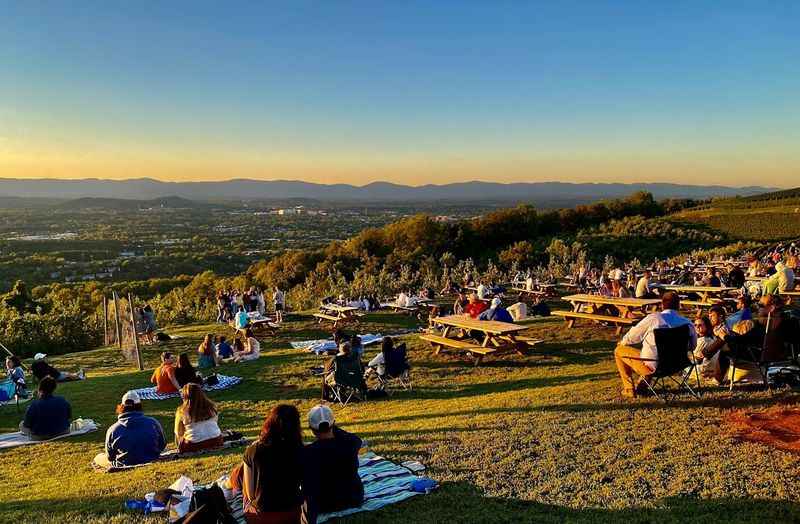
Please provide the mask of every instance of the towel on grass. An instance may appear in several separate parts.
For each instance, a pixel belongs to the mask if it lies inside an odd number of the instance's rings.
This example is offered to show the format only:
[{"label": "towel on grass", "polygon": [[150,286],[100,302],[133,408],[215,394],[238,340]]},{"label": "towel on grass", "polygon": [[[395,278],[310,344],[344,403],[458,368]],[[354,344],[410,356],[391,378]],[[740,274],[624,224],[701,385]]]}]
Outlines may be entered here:
[{"label": "towel on grass", "polygon": [[34,444],[51,441],[77,435],[88,433],[97,430],[99,426],[92,420],[79,418],[72,421],[69,432],[52,438],[47,440],[33,440],[28,436],[20,432],[9,433],[0,435],[0,449],[4,449],[24,445]]},{"label": "towel on grass", "polygon": [[173,449],[167,450],[161,453],[159,458],[155,461],[141,464],[126,466],[119,466],[99,464],[94,461],[90,464],[95,471],[100,472],[110,473],[135,469],[144,466],[150,465],[156,462],[168,461],[192,457],[212,453],[231,448],[245,446],[249,444],[251,440],[244,438],[230,441],[225,441],[222,447],[218,448],[204,450],[193,452],[179,453],[177,449]]},{"label": "towel on grass", "polygon": [[[172,398],[176,398],[180,396],[178,392],[162,394],[156,392],[155,386],[153,386],[134,390],[142,400],[162,400]],[[242,378],[233,376],[217,375],[218,383],[214,385],[203,385],[203,389],[206,391],[211,391],[227,389],[241,382]]]},{"label": "towel on grass", "polygon": [[[421,479],[405,467],[394,463],[372,452],[367,452],[359,457],[359,474],[364,486],[364,501],[361,506],[333,513],[318,515],[317,523],[325,522],[331,519],[366,511],[373,511],[423,493],[412,489],[412,484]],[[245,524],[241,492],[231,492],[227,486],[227,476],[215,481],[223,489],[229,504],[233,517],[240,523]]]},{"label": "towel on grass", "polygon": [[[295,342],[290,342],[292,348],[314,353],[318,355],[324,354],[330,351],[337,349],[336,343],[331,339],[320,339],[316,340],[311,340]],[[363,346],[366,346],[382,342],[384,337],[380,334],[366,334],[364,335],[359,335]]]}]

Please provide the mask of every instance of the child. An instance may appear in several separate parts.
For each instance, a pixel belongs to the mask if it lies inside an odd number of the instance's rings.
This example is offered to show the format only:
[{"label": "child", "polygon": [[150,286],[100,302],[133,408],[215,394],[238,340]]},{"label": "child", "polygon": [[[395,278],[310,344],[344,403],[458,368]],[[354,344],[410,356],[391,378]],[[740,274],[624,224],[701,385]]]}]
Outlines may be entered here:
[{"label": "child", "polygon": [[13,355],[6,358],[6,366],[8,378],[16,385],[17,393],[20,398],[27,398],[28,396],[25,379],[25,375],[19,357]]}]

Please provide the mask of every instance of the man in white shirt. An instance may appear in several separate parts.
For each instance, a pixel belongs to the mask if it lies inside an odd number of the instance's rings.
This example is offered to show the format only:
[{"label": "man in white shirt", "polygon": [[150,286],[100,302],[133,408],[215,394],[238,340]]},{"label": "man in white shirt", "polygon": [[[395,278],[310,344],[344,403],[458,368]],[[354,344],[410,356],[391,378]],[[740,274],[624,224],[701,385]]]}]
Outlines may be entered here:
[{"label": "man in white shirt", "polygon": [[652,275],[649,270],[645,270],[643,275],[638,281],[636,285],[635,292],[635,298],[649,298],[653,296],[650,292],[650,282]]},{"label": "man in white shirt", "polygon": [[[658,328],[669,328],[689,325],[690,339],[686,351],[691,351],[696,347],[697,336],[693,323],[678,313],[680,304],[678,295],[673,292],[666,292],[662,297],[662,311],[649,314],[632,328],[622,339],[614,351],[616,365],[620,375],[623,387],[622,394],[627,397],[634,397],[636,393],[632,377],[634,373],[640,377],[650,375],[656,369],[658,355],[656,347],[654,330]],[[631,346],[641,344],[641,350]]]}]

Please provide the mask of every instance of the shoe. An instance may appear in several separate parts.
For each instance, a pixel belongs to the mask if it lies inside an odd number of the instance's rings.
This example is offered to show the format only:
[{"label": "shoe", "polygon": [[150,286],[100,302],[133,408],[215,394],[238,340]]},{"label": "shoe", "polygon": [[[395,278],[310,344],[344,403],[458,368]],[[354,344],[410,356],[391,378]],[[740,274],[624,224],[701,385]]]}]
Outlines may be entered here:
[{"label": "shoe", "polygon": [[633,388],[625,388],[621,390],[621,393],[622,397],[627,398],[635,398],[636,396]]},{"label": "shoe", "polygon": [[85,380],[85,370],[82,368],[80,368],[78,372],[78,376],[80,380]]}]

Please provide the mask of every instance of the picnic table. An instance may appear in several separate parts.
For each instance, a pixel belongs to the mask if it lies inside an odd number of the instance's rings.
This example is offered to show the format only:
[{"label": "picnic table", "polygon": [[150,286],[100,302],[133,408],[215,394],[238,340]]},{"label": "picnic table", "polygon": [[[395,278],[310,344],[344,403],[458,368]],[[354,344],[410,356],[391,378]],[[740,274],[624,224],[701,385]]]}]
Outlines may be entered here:
[{"label": "picnic table", "polygon": [[[505,322],[477,320],[472,318],[468,315],[450,315],[433,319],[431,323],[442,328],[441,335],[430,333],[419,335],[421,339],[429,342],[434,346],[436,355],[445,347],[451,348],[466,352],[472,355],[476,366],[481,362],[484,356],[504,351],[513,351],[524,356],[524,350],[543,341],[518,334],[529,327]],[[473,336],[477,332],[482,340],[479,344],[476,340],[467,338],[471,332]]]},{"label": "picnic table", "polygon": [[396,302],[397,301],[381,303],[379,307],[386,309],[390,309],[396,312],[405,312],[412,316],[416,315],[420,318],[432,307],[436,306],[435,300],[424,298],[417,298],[411,305],[401,305]]},{"label": "picnic table", "polygon": [[348,306],[343,306],[336,304],[324,304],[320,306],[321,311],[312,315],[318,319],[319,324],[327,321],[332,323],[332,327],[335,328],[340,324],[351,322],[357,322],[360,316],[360,312],[359,308]]},{"label": "picnic table", "polygon": [[780,296],[786,299],[787,304],[790,304],[795,301],[800,301],[800,290],[796,290],[792,291],[780,291],[778,292]]},{"label": "picnic table", "polygon": [[[553,311],[552,315],[564,317],[568,328],[573,327],[577,319],[585,319],[617,325],[617,334],[621,333],[623,327],[631,325],[651,311],[655,310],[657,306],[661,303],[661,299],[623,298],[589,294],[577,294],[561,297],[572,305],[572,311]],[[613,306],[610,310],[604,311],[605,306]]]},{"label": "picnic table", "polygon": [[247,326],[243,329],[237,328],[233,320],[228,322],[228,324],[235,332],[244,334],[247,328],[252,330],[254,334],[268,334],[273,336],[277,334],[277,331],[280,325],[272,321],[272,319],[262,315],[258,312],[249,312]]},{"label": "picnic table", "polygon": [[724,301],[724,296],[730,293],[738,290],[738,288],[730,287],[701,286],[687,285],[664,285],[660,288],[678,292],[682,294],[694,293],[700,297],[700,301],[687,301],[687,304],[696,305],[713,305]]},{"label": "picnic table", "polygon": [[542,298],[548,296],[548,293],[544,291],[532,289],[528,289],[523,287],[512,287],[511,290],[513,292],[529,296],[531,298]]}]

